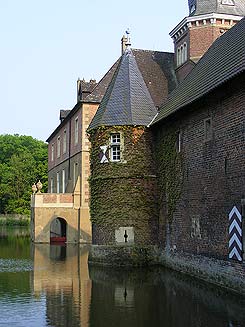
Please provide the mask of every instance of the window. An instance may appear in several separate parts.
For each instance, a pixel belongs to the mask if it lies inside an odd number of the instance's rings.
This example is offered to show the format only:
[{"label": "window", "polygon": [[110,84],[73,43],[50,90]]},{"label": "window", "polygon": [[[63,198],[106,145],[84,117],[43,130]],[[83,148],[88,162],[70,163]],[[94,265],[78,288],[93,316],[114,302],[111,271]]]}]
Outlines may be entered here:
[{"label": "window", "polygon": [[184,59],[183,57],[185,63],[187,60],[187,43],[184,43],[183,47],[184,55]]},{"label": "window", "polygon": [[181,65],[186,62],[188,58],[187,48],[187,44],[185,41],[182,45],[177,48],[177,67]]},{"label": "window", "polygon": [[222,5],[229,5],[234,6],[234,1],[232,0],[222,0],[221,4],[222,2]]},{"label": "window", "polygon": [[54,182],[53,178],[51,178],[50,183],[50,193],[53,193],[54,191]]},{"label": "window", "polygon": [[110,146],[110,157],[111,161],[116,162],[120,161],[121,160],[120,149],[120,145],[121,141],[120,136],[121,138],[120,133],[113,133],[112,135],[111,133]]},{"label": "window", "polygon": [[78,162],[74,163],[73,176],[73,183],[74,187],[75,187],[78,175],[78,163],[76,163]]},{"label": "window", "polygon": [[208,141],[212,139],[212,122],[211,118],[208,118],[204,120],[204,135],[205,141]]},{"label": "window", "polygon": [[56,193],[60,193],[60,174],[58,171],[56,175],[57,177],[57,188]]},{"label": "window", "polygon": [[62,172],[62,193],[65,193],[65,169],[63,169]]},{"label": "window", "polygon": [[79,143],[78,142],[78,116],[75,120],[75,136],[74,134],[75,140],[75,144]]},{"label": "window", "polygon": [[61,143],[60,142],[60,136],[58,136],[57,141],[57,158],[61,157],[60,156]]},{"label": "window", "polygon": [[54,161],[54,144],[52,144],[51,147],[51,161]]},{"label": "window", "polygon": [[181,132],[179,132],[177,133],[176,144],[176,149],[179,154],[181,151]]},{"label": "window", "polygon": [[65,154],[67,149],[67,137],[66,130],[65,128],[63,135],[63,154]]}]

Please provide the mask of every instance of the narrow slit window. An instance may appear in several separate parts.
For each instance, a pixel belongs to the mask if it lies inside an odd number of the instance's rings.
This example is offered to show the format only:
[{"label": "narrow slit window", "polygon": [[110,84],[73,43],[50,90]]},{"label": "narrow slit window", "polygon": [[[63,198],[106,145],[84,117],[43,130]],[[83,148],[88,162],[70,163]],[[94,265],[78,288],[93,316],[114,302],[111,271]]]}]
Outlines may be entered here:
[{"label": "narrow slit window", "polygon": [[61,143],[60,142],[60,136],[58,136],[57,141],[57,158],[61,157],[60,156]]},{"label": "narrow slit window", "polygon": [[204,127],[205,141],[208,141],[212,139],[212,122],[211,118],[208,118],[204,120]]}]

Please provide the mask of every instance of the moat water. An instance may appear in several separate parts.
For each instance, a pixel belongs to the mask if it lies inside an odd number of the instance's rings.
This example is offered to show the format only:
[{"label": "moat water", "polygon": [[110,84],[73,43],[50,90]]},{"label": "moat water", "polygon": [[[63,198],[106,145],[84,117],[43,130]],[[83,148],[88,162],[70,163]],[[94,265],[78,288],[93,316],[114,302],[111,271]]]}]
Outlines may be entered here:
[{"label": "moat water", "polygon": [[0,229],[0,326],[21,326],[25,327],[46,326],[60,327],[64,326],[99,327],[149,327],[153,326],[170,327],[205,327],[209,326],[216,327],[222,326],[232,327],[245,326],[245,300],[239,296],[235,295],[175,272],[158,267],[149,269],[113,269],[94,267],[88,267],[87,260],[89,247],[81,246],[35,245],[31,244],[28,231],[24,229]]}]

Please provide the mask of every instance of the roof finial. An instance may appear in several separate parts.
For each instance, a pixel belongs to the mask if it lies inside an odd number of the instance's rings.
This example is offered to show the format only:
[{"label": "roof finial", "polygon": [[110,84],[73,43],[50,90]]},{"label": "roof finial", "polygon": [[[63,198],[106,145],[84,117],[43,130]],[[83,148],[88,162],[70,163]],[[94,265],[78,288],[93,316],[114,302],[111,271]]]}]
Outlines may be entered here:
[{"label": "roof finial", "polygon": [[126,44],[125,44],[127,48],[131,46],[130,33],[129,27],[126,31],[127,39]]}]

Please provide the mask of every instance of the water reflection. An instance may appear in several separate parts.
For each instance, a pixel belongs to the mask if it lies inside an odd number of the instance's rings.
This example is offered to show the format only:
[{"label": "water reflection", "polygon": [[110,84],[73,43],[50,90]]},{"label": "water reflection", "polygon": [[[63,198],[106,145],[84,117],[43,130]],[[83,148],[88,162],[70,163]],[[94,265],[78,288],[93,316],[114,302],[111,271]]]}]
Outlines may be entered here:
[{"label": "water reflection", "polygon": [[34,246],[33,261],[34,259],[34,268],[32,281],[35,297],[41,297],[42,294],[45,294],[46,302],[46,320],[48,325],[55,326],[88,326],[89,322],[89,309],[91,294],[91,282],[89,278],[87,262],[88,252],[88,247],[84,246],[70,245],[65,246],[61,245],[47,245],[41,244]]},{"label": "water reflection", "polygon": [[116,327],[124,326],[133,327],[157,326],[176,327],[184,326],[193,327],[220,326],[239,327],[245,326],[245,301],[239,297],[169,270],[156,267],[149,269],[116,269],[97,267],[88,267],[87,260],[89,247],[74,245],[30,245],[30,240],[25,234],[12,237],[4,232],[3,239],[0,235],[0,326],[44,326],[61,327],[65,326],[92,327]]},{"label": "water reflection", "polygon": [[158,268],[143,270],[119,270],[103,268],[90,267],[90,277],[92,280],[92,291],[90,317],[90,326],[102,327],[107,326],[131,326],[158,326],[181,327],[186,326],[190,327],[225,326],[245,326],[245,313],[244,300],[239,300],[235,296],[174,272],[162,268]]}]

